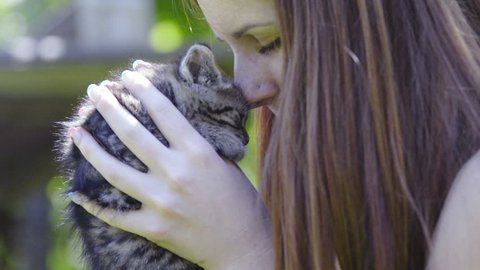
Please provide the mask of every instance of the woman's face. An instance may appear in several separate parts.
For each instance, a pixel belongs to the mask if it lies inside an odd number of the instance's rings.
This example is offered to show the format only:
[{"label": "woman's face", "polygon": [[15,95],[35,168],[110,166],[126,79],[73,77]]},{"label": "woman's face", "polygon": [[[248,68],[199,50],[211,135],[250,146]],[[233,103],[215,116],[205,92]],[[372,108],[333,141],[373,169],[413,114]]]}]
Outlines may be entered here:
[{"label": "woman's face", "polygon": [[275,112],[276,95],[277,97],[282,76],[283,58],[280,43],[280,34],[278,21],[272,0],[197,0],[210,26],[219,39],[225,41],[231,48],[234,54],[234,73],[235,81],[242,89],[248,101],[255,107],[267,105]]}]

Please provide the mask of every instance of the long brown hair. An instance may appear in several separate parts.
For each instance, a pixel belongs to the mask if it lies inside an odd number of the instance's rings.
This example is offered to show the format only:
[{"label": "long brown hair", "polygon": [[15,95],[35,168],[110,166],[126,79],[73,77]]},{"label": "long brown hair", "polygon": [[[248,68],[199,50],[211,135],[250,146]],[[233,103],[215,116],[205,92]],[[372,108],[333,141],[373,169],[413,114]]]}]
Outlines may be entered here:
[{"label": "long brown hair", "polygon": [[473,30],[480,9],[470,12],[472,7],[478,8],[478,2],[462,1],[463,10],[456,1],[414,0],[391,1],[381,0],[276,0],[282,32],[282,44],[285,51],[285,75],[280,97],[279,112],[274,119],[269,141],[261,142],[268,146],[264,159],[263,176],[261,189],[272,218],[273,232],[277,269],[334,269],[337,264],[343,269],[423,269],[429,252],[430,241],[447,193],[460,167],[480,146],[480,77],[478,40]]},{"label": "long brown hair", "polygon": [[427,260],[433,232],[448,191],[459,169],[480,147],[480,53],[477,35],[480,29],[480,2],[476,0],[443,1],[439,0],[302,0],[275,0],[282,29],[282,45],[285,52],[285,72],[278,113],[275,117],[264,107],[256,112],[258,141],[262,167],[261,191],[272,219],[276,269],[366,269],[423,269]]}]

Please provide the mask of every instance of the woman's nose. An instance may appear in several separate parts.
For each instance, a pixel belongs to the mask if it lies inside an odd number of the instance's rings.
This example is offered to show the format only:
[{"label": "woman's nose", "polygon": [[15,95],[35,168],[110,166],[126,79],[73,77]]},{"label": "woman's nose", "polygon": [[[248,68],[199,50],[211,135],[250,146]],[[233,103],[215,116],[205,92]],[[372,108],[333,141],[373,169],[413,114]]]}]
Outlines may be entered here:
[{"label": "woman's nose", "polygon": [[240,57],[235,57],[234,75],[236,84],[241,88],[245,97],[252,107],[256,107],[261,105],[265,105],[274,97],[278,94],[278,86],[270,74],[268,68],[264,67],[259,63],[247,57]]}]

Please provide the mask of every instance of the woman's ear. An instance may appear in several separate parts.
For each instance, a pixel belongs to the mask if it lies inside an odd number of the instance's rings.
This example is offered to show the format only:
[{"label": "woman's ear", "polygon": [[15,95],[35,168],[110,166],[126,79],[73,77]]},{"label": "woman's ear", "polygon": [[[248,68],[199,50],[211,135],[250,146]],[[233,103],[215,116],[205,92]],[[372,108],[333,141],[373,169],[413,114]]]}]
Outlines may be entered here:
[{"label": "woman's ear", "polygon": [[181,61],[179,71],[180,76],[188,82],[197,84],[201,84],[205,85],[218,80],[221,75],[220,70],[216,67],[214,56],[211,50],[207,46],[199,44],[196,44],[191,47]]}]

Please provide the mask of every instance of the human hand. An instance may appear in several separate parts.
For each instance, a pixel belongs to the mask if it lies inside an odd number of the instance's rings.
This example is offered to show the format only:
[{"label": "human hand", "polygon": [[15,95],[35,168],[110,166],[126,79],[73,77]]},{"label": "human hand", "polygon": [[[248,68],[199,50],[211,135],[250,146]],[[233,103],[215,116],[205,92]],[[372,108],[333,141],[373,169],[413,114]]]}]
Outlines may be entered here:
[{"label": "human hand", "polygon": [[270,224],[262,203],[256,191],[236,165],[223,160],[206,141],[187,121],[166,97],[161,94],[146,78],[135,72],[124,72],[122,78],[127,88],[143,103],[153,120],[170,144],[169,149],[161,143],[121,106],[112,94],[102,85],[89,87],[89,96],[95,106],[121,140],[150,170],[146,173],[140,172],[122,163],[105,152],[86,131],[80,128],[70,130],[75,143],[87,160],[114,186],[142,203],[142,207],[139,211],[120,212],[102,208],[78,193],[72,194],[71,199],[82,206],[89,212],[112,226],[141,236],[207,269],[272,269],[271,240]]}]

